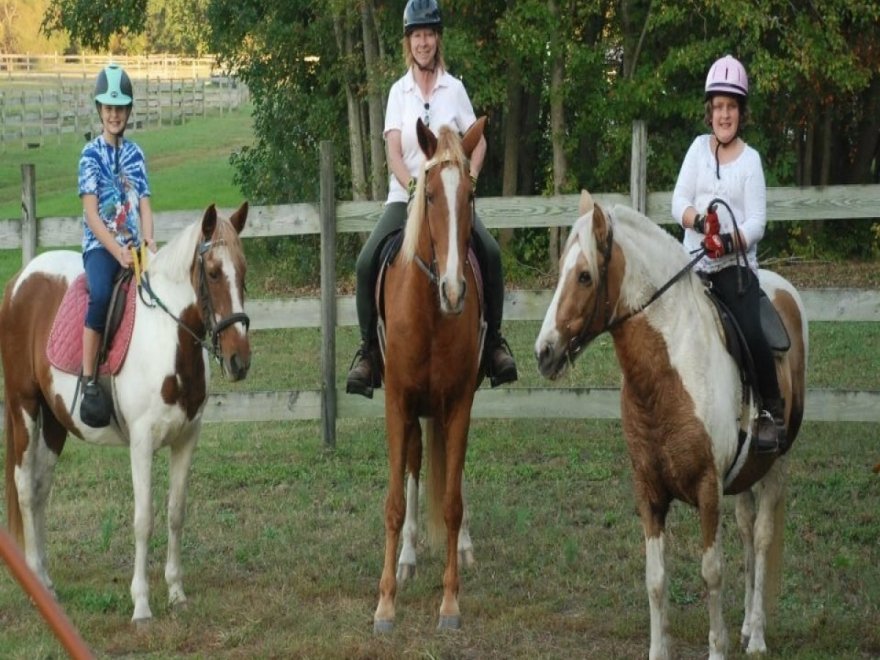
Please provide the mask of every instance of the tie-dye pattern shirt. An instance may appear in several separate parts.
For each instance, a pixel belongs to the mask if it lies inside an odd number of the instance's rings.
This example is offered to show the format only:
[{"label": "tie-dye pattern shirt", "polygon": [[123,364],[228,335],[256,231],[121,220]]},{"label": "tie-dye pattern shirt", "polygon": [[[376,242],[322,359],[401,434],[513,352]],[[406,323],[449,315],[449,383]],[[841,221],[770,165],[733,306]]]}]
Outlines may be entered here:
[{"label": "tie-dye pattern shirt", "polygon": [[[144,153],[134,142],[123,140],[116,161],[116,148],[106,142],[102,134],[83,147],[79,165],[78,184],[80,197],[86,194],[97,195],[99,216],[119,245],[138,244],[140,239],[139,199],[150,195]],[[84,228],[82,245],[83,253],[101,246],[100,242],[88,226],[84,212],[83,217]]]}]

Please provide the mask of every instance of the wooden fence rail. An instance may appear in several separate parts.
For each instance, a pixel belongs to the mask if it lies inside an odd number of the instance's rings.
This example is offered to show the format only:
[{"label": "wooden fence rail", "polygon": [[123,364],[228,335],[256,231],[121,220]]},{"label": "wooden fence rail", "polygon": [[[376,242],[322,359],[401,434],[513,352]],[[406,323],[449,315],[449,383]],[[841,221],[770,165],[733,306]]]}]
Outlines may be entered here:
[{"label": "wooden fence rail", "polygon": [[[383,393],[379,391],[373,400],[349,396],[335,397],[335,327],[357,324],[353,296],[324,295],[320,298],[250,300],[248,306],[252,329],[322,327],[322,389],[317,391],[289,391],[221,393],[210,396],[205,421],[284,421],[298,419],[322,419],[325,443],[335,444],[335,419],[354,417],[381,417],[384,413]],[[321,293],[335,292],[335,236],[340,233],[369,231],[382,213],[382,202],[334,202],[332,166],[322,167],[322,204],[296,204],[251,207],[246,238],[311,234],[322,234]],[[530,417],[613,418],[619,417],[619,391],[615,388],[511,388],[478,391],[474,408],[474,417]],[[768,189],[768,218],[774,222],[806,221],[877,217],[880,212],[880,185]],[[33,166],[23,166],[23,219],[0,220],[0,249],[21,248],[25,263],[40,246],[79,247],[81,239],[80,217],[45,217],[37,221]],[[478,198],[477,208],[482,220],[491,228],[570,226],[577,215],[578,195],[550,197]],[[819,288],[801,291],[810,321],[864,321],[880,323],[880,290]],[[848,421],[880,423],[880,391],[856,391],[812,389],[807,393],[806,420],[831,422]],[[551,291],[514,290],[505,295],[504,318],[511,322],[540,320],[549,303]],[[165,242],[191,223],[200,210],[155,212],[156,239]],[[646,194],[647,215],[660,224],[669,224],[669,191]],[[595,197],[602,203],[630,203],[629,195],[596,193]],[[322,144],[322,163],[332,163],[332,158],[323,151],[328,143]],[[228,215],[235,209],[220,209]]]}]

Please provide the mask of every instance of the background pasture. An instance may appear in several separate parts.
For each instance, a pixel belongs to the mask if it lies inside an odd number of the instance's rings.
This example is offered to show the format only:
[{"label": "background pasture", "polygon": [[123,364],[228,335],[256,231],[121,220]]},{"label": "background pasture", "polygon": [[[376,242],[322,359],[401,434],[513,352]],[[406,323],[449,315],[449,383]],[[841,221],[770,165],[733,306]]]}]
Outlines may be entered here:
[{"label": "background pasture", "polygon": [[[63,606],[99,657],[281,657],[632,658],[646,655],[648,612],[643,580],[643,540],[632,502],[630,468],[617,421],[477,420],[473,426],[466,473],[477,565],[462,575],[462,632],[435,632],[443,557],[423,550],[417,577],[400,591],[398,623],[390,638],[374,638],[372,628],[383,541],[382,512],[387,472],[382,419],[339,420],[337,450],[322,448],[320,421],[206,425],[193,470],[184,545],[185,584],[191,604],[180,613],[167,610],[162,576],[165,548],[165,455],[156,456],[154,501],[156,519],[150,568],[155,623],[142,632],[129,624],[132,496],[127,451],[92,447],[71,439],[59,462],[49,518],[50,567]],[[880,456],[877,425],[807,423],[791,455],[783,598],[767,632],[772,658],[864,658],[880,656],[880,479],[870,471]],[[247,117],[234,115],[137,135],[149,158],[156,209],[194,208],[194,218],[210,200],[227,207],[239,204],[227,155],[248,141]],[[880,348],[876,323],[817,323],[811,326],[810,387],[880,390]],[[704,657],[707,629],[695,512],[678,504],[670,517],[671,623],[680,658]],[[319,388],[319,330],[309,328],[253,332],[254,365],[247,382],[234,387],[214,379],[213,391]],[[19,162],[37,162],[38,215],[76,215],[75,165],[81,143],[72,139],[68,146],[27,152],[27,159],[0,161],[0,218],[19,213]],[[0,570],[0,656],[14,658],[57,657],[61,649],[10,575]],[[741,561],[732,514],[725,521],[725,610],[729,634],[736,640],[742,611]],[[565,385],[617,386],[620,379],[607,336],[583,354]],[[507,331],[522,371],[520,386],[542,386],[530,354],[538,323],[508,323]],[[257,299],[269,288],[278,267],[264,244],[245,241],[249,256],[249,294]],[[355,344],[355,330],[337,329],[339,387]],[[19,267],[19,252],[0,254],[2,280]],[[880,289],[876,267],[863,285]],[[781,271],[797,282],[798,271]]]}]

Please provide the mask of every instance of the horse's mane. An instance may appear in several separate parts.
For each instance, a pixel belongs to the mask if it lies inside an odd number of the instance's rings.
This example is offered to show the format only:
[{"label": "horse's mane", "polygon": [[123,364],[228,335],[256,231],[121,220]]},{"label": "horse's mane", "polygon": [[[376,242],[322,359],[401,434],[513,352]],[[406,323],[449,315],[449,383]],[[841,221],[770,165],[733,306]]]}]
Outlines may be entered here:
[{"label": "horse's mane", "polygon": [[450,163],[458,167],[463,176],[468,160],[464,153],[459,135],[449,126],[443,125],[439,130],[437,147],[433,158],[424,162],[420,169],[413,201],[409,208],[409,212],[404,232],[404,238],[401,250],[401,254],[404,264],[413,261],[418,244],[421,228],[424,224],[424,215],[426,207],[425,193],[426,173],[432,166]]},{"label": "horse's mane", "polygon": [[[174,282],[185,282],[190,279],[193,262],[197,249],[202,239],[201,232],[202,220],[200,219],[189,225],[164,246],[152,259],[149,265],[149,270],[154,273],[160,273]],[[226,245],[235,261],[236,270],[243,267],[244,257],[239,235],[229,221],[218,216],[215,230],[214,243]]]},{"label": "horse's mane", "polygon": [[[614,238],[625,255],[627,266],[621,293],[621,302],[633,307],[643,304],[649,296],[687,264],[688,256],[682,245],[677,239],[647,217],[633,209],[622,205],[615,205],[609,208],[600,207],[611,226]],[[579,218],[572,230],[569,241],[578,240],[585,255],[596,255],[597,246],[593,232],[594,211]],[[597,259],[592,257],[589,261],[594,279],[599,275],[595,270]]]}]

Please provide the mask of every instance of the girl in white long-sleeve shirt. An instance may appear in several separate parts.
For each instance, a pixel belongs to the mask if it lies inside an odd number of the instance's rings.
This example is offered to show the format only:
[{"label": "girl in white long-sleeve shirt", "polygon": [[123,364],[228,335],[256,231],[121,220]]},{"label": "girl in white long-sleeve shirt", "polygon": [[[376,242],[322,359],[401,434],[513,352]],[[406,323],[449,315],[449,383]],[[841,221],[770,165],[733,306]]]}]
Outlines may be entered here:
[{"label": "girl in white long-sleeve shirt", "polygon": [[712,133],[696,137],[684,159],[673,194],[672,216],[685,229],[684,246],[690,253],[705,248],[707,254],[694,268],[709,280],[714,291],[730,310],[740,327],[752,354],[762,406],[754,447],[757,452],[774,452],[784,448],[786,433],[784,426],[784,402],[781,397],[775,369],[775,360],[760,325],[757,245],[766,229],[766,187],[760,155],[739,137],[739,130],[746,113],[748,81],[744,66],[730,55],[715,61],[707,77],[705,91],[706,121]]}]

